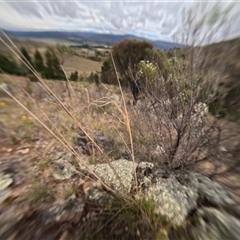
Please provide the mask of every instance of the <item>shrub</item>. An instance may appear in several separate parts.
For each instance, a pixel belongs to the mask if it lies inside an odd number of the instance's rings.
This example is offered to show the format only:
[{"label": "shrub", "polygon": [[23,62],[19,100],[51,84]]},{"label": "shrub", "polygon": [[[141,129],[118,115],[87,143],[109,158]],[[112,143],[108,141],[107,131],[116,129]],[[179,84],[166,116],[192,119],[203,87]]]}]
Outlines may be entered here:
[{"label": "shrub", "polygon": [[88,77],[88,81],[92,83],[94,83],[98,85],[100,81],[99,82],[99,77],[98,73],[91,72],[90,76]]},{"label": "shrub", "polygon": [[114,45],[112,49],[112,54],[118,73],[119,71],[122,86],[130,86],[131,91],[133,95],[135,101],[137,101],[137,98],[141,91],[140,90],[139,82],[133,78],[136,76],[137,69],[137,65],[138,65],[140,61],[145,60],[149,54],[149,50],[153,48],[152,44],[146,41],[141,41],[134,39],[126,39]]},{"label": "shrub", "polygon": [[[215,122],[208,119],[208,105],[214,98],[214,87],[216,83],[213,80],[215,73],[214,69],[203,69],[207,72],[204,73],[197,63],[184,58],[177,56],[170,58],[165,57],[164,65],[162,66],[158,67],[156,63],[154,64],[149,61],[143,61],[139,62],[137,76],[145,86],[140,89],[145,94],[145,98],[137,108],[137,111],[133,111],[132,121],[132,125],[136,147],[136,151],[139,152],[138,158],[144,159],[151,158],[158,164],[165,164],[169,170],[178,169],[186,169],[210,155],[215,154],[216,146],[216,141],[218,134],[218,128]],[[159,68],[161,67],[169,72],[165,76]]]},{"label": "shrub", "polygon": [[101,69],[101,76],[100,78],[102,83],[108,84],[112,84],[116,85],[118,84],[115,71],[114,72],[114,68],[112,62],[112,60],[110,59],[108,59],[104,61],[102,66]]},{"label": "shrub", "polygon": [[100,62],[102,60],[101,57],[100,57],[96,55],[94,56],[88,56],[87,59],[94,61]]},{"label": "shrub", "polygon": [[69,80],[73,81],[77,81],[78,79],[78,72],[76,71],[74,72],[72,72],[70,76]]}]

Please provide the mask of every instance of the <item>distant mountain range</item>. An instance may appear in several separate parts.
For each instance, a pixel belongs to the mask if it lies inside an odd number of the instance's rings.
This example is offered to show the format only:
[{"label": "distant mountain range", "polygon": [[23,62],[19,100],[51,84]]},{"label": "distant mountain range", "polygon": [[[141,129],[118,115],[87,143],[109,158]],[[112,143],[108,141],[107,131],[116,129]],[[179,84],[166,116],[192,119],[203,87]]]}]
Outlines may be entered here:
[{"label": "distant mountain range", "polygon": [[159,40],[155,41],[143,38],[138,37],[133,35],[123,35],[107,34],[90,32],[70,31],[72,32],[64,31],[12,31],[4,30],[5,33],[12,36],[16,37],[33,38],[45,38],[58,39],[70,41],[74,43],[90,43],[88,42],[95,44],[111,45],[124,39],[129,38],[134,38],[142,40],[146,40],[152,43],[155,48],[162,49],[171,49],[175,47],[179,48],[183,46],[182,45],[175,43],[168,42]]}]

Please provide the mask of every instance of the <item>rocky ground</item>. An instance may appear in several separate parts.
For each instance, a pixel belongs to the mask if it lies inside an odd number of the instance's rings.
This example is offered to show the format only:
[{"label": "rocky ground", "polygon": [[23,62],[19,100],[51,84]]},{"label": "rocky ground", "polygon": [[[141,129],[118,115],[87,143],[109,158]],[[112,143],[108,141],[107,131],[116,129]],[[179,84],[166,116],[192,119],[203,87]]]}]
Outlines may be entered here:
[{"label": "rocky ground", "polygon": [[[235,196],[216,182],[198,173],[184,174],[170,174],[156,167],[150,162],[135,163],[123,158],[110,162],[112,163],[92,164],[89,169],[77,161],[71,154],[49,144],[49,142],[39,140],[30,146],[14,145],[8,145],[7,141],[2,141],[1,146],[0,173],[1,210],[0,231],[1,239],[105,239],[110,236],[115,239],[195,239],[239,239],[240,219],[240,208]],[[161,230],[151,229],[142,218],[141,213],[137,213],[135,225],[128,213],[136,214],[135,205],[127,210],[127,215],[120,215],[125,203],[129,204],[140,200],[153,203],[153,208],[147,211],[150,220],[155,216],[161,224]],[[77,150],[82,152],[82,159],[87,162],[87,150],[91,149],[86,138],[81,134],[74,138]],[[113,143],[111,139],[97,132],[94,139],[103,147],[111,147]],[[48,163],[39,159],[39,152],[48,147],[52,162]],[[2,140],[7,137],[7,132],[2,131]],[[224,145],[224,152],[234,145]],[[219,175],[218,179],[225,183],[224,176]],[[97,174],[102,182],[96,179],[93,173]],[[114,193],[105,188],[105,184],[110,187]],[[119,196],[127,201],[123,203],[119,200]],[[4,124],[0,125],[4,130]],[[136,175],[138,181],[134,180]]]}]

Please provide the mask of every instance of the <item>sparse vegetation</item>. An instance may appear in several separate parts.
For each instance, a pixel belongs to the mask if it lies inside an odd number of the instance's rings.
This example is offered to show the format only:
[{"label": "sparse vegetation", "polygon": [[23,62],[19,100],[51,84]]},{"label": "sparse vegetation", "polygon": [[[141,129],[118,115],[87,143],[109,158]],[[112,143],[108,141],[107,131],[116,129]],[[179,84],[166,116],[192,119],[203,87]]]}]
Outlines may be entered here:
[{"label": "sparse vegetation", "polygon": [[[224,100],[218,93],[220,82],[229,72],[218,72],[220,63],[215,60],[208,62],[208,52],[193,45],[167,52],[154,49],[149,42],[128,39],[114,45],[108,59],[102,63],[101,73],[96,69],[85,74],[77,69],[71,69],[68,80],[62,67],[71,58],[79,57],[64,45],[58,45],[56,49],[48,47],[46,51],[35,50],[33,61],[27,50],[23,48],[21,61],[27,68],[27,75],[30,79],[11,76],[8,83],[14,90],[14,95],[0,84],[0,89],[11,98],[0,102],[1,110],[4,115],[4,123],[14,131],[15,143],[11,150],[3,150],[7,157],[14,150],[22,156],[31,152],[22,162],[26,161],[27,174],[35,177],[26,179],[27,188],[21,200],[31,204],[31,218],[42,207],[48,208],[47,217],[53,212],[56,226],[62,221],[71,225],[69,228],[76,239],[103,239],[107,236],[112,239],[175,239],[188,239],[187,225],[194,224],[195,208],[193,208],[191,216],[187,216],[186,225],[176,228],[161,214],[156,214],[153,200],[145,198],[144,189],[140,188],[139,179],[135,173],[133,187],[129,192],[119,192],[107,184],[105,178],[98,175],[91,165],[101,163],[108,163],[111,167],[111,162],[124,154],[132,163],[150,162],[168,175],[188,173],[192,171],[203,171],[200,163],[209,163],[218,166],[221,156],[221,130],[216,108],[209,112],[208,107]],[[114,204],[98,205],[88,201],[89,190],[93,184],[100,185],[110,199],[114,199]],[[226,164],[218,171],[222,174],[239,166],[239,162],[234,160]],[[95,55],[86,57],[93,60],[102,61],[104,56],[95,51]],[[112,149],[102,143],[106,136],[113,138],[106,141]],[[208,206],[208,200],[204,199],[199,204]],[[63,209],[59,206],[61,201],[67,201]],[[62,178],[53,177],[57,170]],[[3,58],[9,66],[14,63]],[[16,198],[9,198],[13,205]],[[14,101],[20,105],[21,109],[17,108]],[[75,211],[80,210],[83,204],[83,209],[80,213]],[[25,148],[18,148],[23,143]],[[130,103],[133,97],[134,106]],[[143,178],[147,178],[145,172]],[[57,215],[59,208],[61,213]],[[128,86],[132,95],[130,96]],[[28,65],[33,64],[34,68]]]},{"label": "sparse vegetation", "polygon": [[73,81],[77,81],[78,79],[78,72],[76,71],[72,73],[71,74],[69,80]]},{"label": "sparse vegetation", "polygon": [[31,204],[39,204],[43,202],[46,202],[50,196],[48,187],[46,183],[34,183],[27,191],[25,194],[25,197],[28,202],[29,200]]}]

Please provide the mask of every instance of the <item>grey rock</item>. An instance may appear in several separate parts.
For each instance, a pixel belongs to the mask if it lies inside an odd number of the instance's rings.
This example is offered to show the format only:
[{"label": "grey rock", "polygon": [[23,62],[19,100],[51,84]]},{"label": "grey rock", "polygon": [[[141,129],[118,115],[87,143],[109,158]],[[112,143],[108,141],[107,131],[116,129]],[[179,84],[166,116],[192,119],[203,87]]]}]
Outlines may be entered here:
[{"label": "grey rock", "polygon": [[[93,171],[103,182],[105,184],[112,189],[118,194],[125,194],[130,193],[133,184],[134,178],[134,173],[138,164],[124,159],[119,160],[113,161],[109,164],[108,163],[92,165],[89,166],[89,170],[87,168],[82,166],[81,170],[86,174],[92,173],[88,170]],[[90,202],[103,206],[103,205],[108,206],[112,206],[116,201],[116,197],[104,190],[103,186],[99,182],[95,182],[87,189],[85,193],[86,197]]]},{"label": "grey rock", "polygon": [[96,131],[94,135],[94,140],[97,144],[103,151],[108,152],[112,151],[112,150],[114,146],[114,139],[111,137],[104,135],[102,132]]},{"label": "grey rock", "polygon": [[99,182],[95,182],[95,183],[85,191],[85,195],[86,199],[90,202],[104,207],[105,206],[113,206],[114,203],[116,199],[115,198],[115,197],[106,191],[105,192],[102,186]]},{"label": "grey rock", "polygon": [[206,199],[210,203],[214,205],[219,206],[231,205],[235,204],[235,199],[234,201],[232,194],[227,191],[219,184],[200,174],[194,173],[190,173],[190,174],[178,177],[178,181],[183,185],[184,185],[190,189],[194,189],[198,194],[200,199]]},{"label": "grey rock", "polygon": [[[92,142],[90,141],[86,135],[82,132],[79,133],[79,134],[73,137],[73,142],[76,147],[75,148],[77,151],[87,155],[91,155],[93,146]],[[113,150],[114,144],[114,139],[110,137],[105,135],[102,133],[98,131],[97,130],[94,134],[93,138],[94,142],[105,152],[108,153]]]},{"label": "grey rock", "polygon": [[154,184],[145,192],[145,196],[150,200],[154,202],[156,214],[163,216],[174,226],[179,226],[183,225],[185,220],[189,214],[192,211],[202,207],[197,205],[204,204],[216,206],[227,207],[236,204],[231,194],[222,187],[217,183],[212,181],[208,178],[200,174],[192,173],[187,175],[171,176],[166,179],[162,178],[158,178],[156,184]]},{"label": "grey rock", "polygon": [[240,222],[237,218],[225,211],[219,211],[218,209],[210,208],[202,208],[197,211],[198,220],[199,222],[198,226],[194,231],[192,235],[194,235],[199,237],[193,239],[207,239],[218,240],[222,239],[223,240],[225,239],[238,240],[240,235]]},{"label": "grey rock", "polygon": [[154,164],[150,162],[140,162],[137,167],[137,169],[139,169],[146,174],[147,174],[146,171],[151,172],[154,167]]},{"label": "grey rock", "polygon": [[62,180],[69,179],[76,173],[76,170],[73,165],[71,165],[68,161],[64,160],[59,160],[54,163],[54,170],[53,177],[58,180]]},{"label": "grey rock", "polygon": [[115,159],[115,160],[124,159],[131,161],[132,159],[131,154],[127,151],[122,152],[119,156],[118,155]]},{"label": "grey rock", "polygon": [[74,222],[77,223],[81,217],[82,216],[85,204],[83,200],[79,199],[71,198],[65,202],[56,204],[54,205],[50,208],[44,211],[42,211],[38,220],[39,221],[43,224],[49,226],[57,222],[64,222],[70,219]]},{"label": "grey rock", "polygon": [[144,195],[147,200],[153,201],[155,208],[155,213],[162,216],[174,226],[181,226],[184,222],[190,211],[191,211],[197,207],[197,199],[198,195],[195,191],[186,187],[182,185],[176,180],[174,176],[167,179],[158,179],[156,184],[154,184],[146,191]]},{"label": "grey rock", "polygon": [[98,164],[91,166],[91,169],[100,177],[103,182],[114,190],[119,193],[124,192],[130,192],[134,178],[134,173],[136,169],[137,165],[137,163],[123,159],[121,159],[116,161],[112,161],[110,164],[106,163],[102,164]]},{"label": "grey rock", "polygon": [[148,188],[150,187],[152,183],[153,177],[152,171],[154,167],[154,164],[149,162],[140,162],[137,166],[136,171],[136,175],[139,186],[139,187],[143,189]]},{"label": "grey rock", "polygon": [[79,134],[73,137],[73,143],[78,146],[84,147],[89,141],[86,135],[82,132],[79,133]]},{"label": "grey rock", "polygon": [[[147,162],[142,162],[138,164],[125,159],[121,159],[110,163],[90,165],[90,169],[96,173],[100,177],[103,182],[118,193],[128,193],[135,194],[136,192],[131,190],[135,189],[135,176],[137,177],[138,191],[135,197],[142,198],[153,203],[155,214],[161,216],[175,228],[184,227],[191,218],[198,223],[198,227],[196,225],[190,225],[188,230],[193,239],[238,239],[240,227],[240,207],[236,209],[236,203],[231,194],[217,183],[206,177],[197,173],[193,173],[182,175],[169,174],[166,178],[165,174],[154,169],[154,164]],[[94,182],[85,192],[87,200],[102,206],[111,206],[116,202],[116,198],[102,187],[99,182]]]}]

